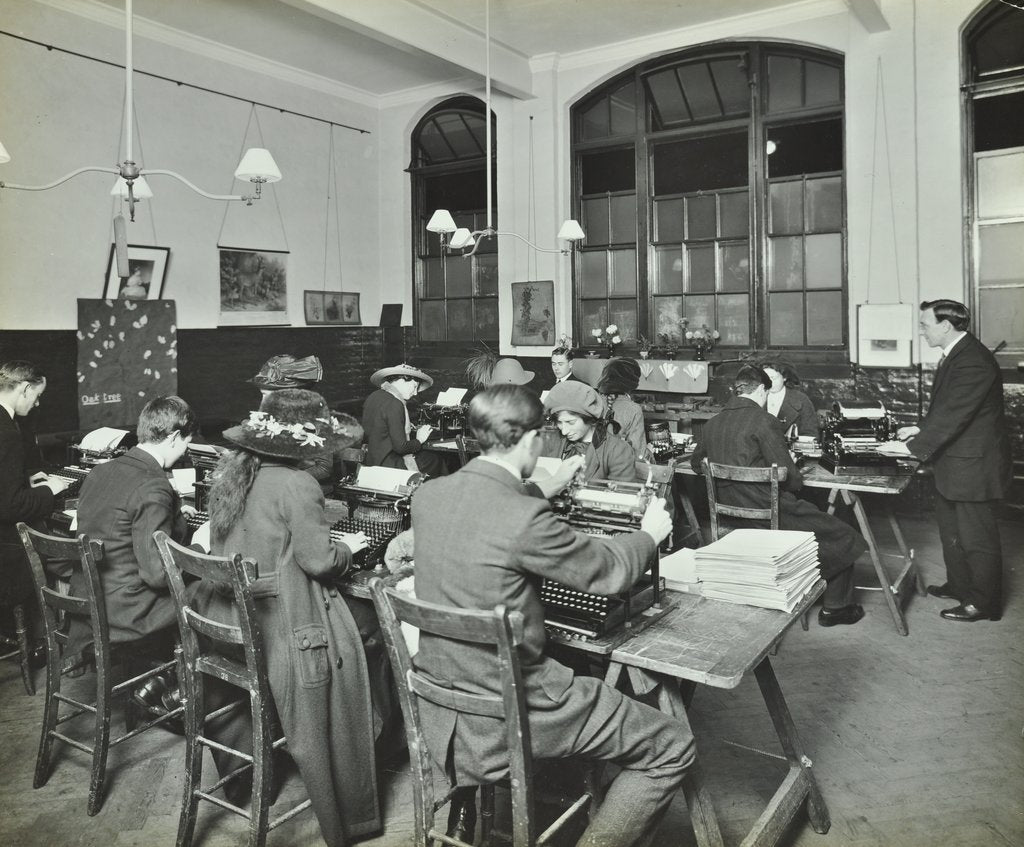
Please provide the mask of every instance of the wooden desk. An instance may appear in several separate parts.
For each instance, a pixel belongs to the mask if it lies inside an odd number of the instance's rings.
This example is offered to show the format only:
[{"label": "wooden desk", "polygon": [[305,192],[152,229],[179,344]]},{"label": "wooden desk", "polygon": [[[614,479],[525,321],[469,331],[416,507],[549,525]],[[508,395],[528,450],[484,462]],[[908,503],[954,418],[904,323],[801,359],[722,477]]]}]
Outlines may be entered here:
[{"label": "wooden desk", "polygon": [[[825,590],[825,580],[819,580],[801,604],[789,614],[668,591],[675,608],[648,628],[613,651],[605,681],[614,687],[627,673],[635,692],[646,693],[656,690],[659,707],[690,728],[686,707],[697,683],[725,689],[735,688],[746,673],[753,670],[790,768],[787,775],[742,843],[743,847],[766,847],[777,843],[806,799],[811,825],[817,833],[827,833],[832,822],[812,771],[812,762],[803,751],[797,731],[768,656],[777,640]],[[682,785],[699,847],[721,847],[723,842],[712,800],[705,784],[700,760],[695,761]]]},{"label": "wooden desk", "polygon": [[[925,585],[914,557],[914,551],[908,548],[891,503],[891,498],[885,501],[886,518],[899,550],[895,553],[881,551],[860,497],[861,493],[896,495],[902,493],[910,484],[913,474],[887,475],[848,475],[836,476],[815,462],[809,462],[801,468],[804,487],[828,489],[828,513],[834,515],[837,501],[841,500],[853,509],[861,533],[867,543],[871,559],[878,581],[878,586],[857,586],[862,589],[882,591],[898,632],[905,637],[909,632],[903,608],[909,597],[913,586],[921,596],[925,594]],[[903,566],[895,580],[891,580],[882,562],[882,556],[894,556],[902,559]],[[678,474],[697,476],[690,466],[688,457],[677,459],[676,470]],[[684,491],[679,491],[688,520],[695,520],[692,504]]]}]

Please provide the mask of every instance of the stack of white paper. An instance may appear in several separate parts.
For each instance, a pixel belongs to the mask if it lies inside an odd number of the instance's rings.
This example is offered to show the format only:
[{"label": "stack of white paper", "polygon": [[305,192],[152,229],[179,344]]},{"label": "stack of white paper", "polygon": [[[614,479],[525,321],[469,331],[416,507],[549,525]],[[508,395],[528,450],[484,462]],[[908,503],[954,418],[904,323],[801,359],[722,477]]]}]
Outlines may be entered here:
[{"label": "stack of white paper", "polygon": [[813,532],[749,529],[737,529],[715,542],[696,551],[695,558],[697,574],[704,597],[791,612],[820,577],[818,565],[818,546]]}]

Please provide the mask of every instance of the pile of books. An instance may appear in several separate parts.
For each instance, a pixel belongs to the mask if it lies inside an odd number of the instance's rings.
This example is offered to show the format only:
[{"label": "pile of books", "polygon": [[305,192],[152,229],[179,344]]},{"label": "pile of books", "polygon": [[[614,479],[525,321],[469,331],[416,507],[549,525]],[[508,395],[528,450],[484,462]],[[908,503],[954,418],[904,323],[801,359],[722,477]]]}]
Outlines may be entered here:
[{"label": "pile of books", "polygon": [[778,530],[737,529],[715,542],[695,551],[696,574],[701,584],[701,593],[708,598],[791,612],[820,577],[818,565],[818,547],[814,534],[810,532]]}]

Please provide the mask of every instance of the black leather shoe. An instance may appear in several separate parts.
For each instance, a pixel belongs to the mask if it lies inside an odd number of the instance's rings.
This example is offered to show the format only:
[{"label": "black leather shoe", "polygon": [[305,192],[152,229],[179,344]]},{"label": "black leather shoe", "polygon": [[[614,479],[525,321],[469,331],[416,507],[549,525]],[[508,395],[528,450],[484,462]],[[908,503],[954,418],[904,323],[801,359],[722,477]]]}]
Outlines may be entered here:
[{"label": "black leather shoe", "polygon": [[131,699],[138,707],[146,711],[153,710],[164,711],[164,706],[162,700],[163,696],[168,693],[167,681],[163,674],[152,677],[132,692]]},{"label": "black leather shoe", "polygon": [[938,598],[953,599],[959,600],[960,599],[946,583],[941,585],[928,585],[926,590],[927,594]]},{"label": "black leather shoe", "polygon": [[972,604],[962,604],[952,608],[943,610],[939,613],[943,618],[954,621],[973,622],[981,620],[1000,620],[999,616],[992,616],[983,612]]},{"label": "black leather shoe", "polygon": [[820,609],[818,616],[819,626],[828,627],[839,625],[851,625],[855,624],[864,617],[863,607],[858,604],[854,604],[835,609]]},{"label": "black leather shoe", "polygon": [[47,663],[47,645],[44,643],[39,643],[30,649],[28,657],[28,662],[31,669],[39,669],[45,667]]},{"label": "black leather shoe", "polygon": [[452,799],[450,806],[447,831],[448,836],[467,843],[472,843],[475,831],[477,813],[474,789],[460,789]]}]

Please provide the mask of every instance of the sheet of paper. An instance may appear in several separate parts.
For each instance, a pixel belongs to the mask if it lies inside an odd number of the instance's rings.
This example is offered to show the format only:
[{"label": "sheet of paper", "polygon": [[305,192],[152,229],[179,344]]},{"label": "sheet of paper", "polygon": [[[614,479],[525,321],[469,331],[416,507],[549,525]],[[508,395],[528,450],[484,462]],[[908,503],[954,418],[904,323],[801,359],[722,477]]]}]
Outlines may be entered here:
[{"label": "sheet of paper", "polygon": [[905,442],[899,441],[885,441],[877,445],[876,451],[885,455],[904,457],[909,457],[911,454],[908,446]]},{"label": "sheet of paper", "polygon": [[193,453],[214,458],[218,457],[221,451],[213,445],[207,444],[200,444],[192,443],[188,445],[187,452]]},{"label": "sheet of paper", "polygon": [[546,479],[552,476],[561,463],[560,459],[550,457],[542,456],[537,458],[537,464],[532,475],[529,477],[529,481],[534,481]]},{"label": "sheet of paper", "polygon": [[184,496],[192,495],[194,493],[196,478],[196,472],[195,468],[184,468],[171,470],[171,482],[172,486],[179,495]]},{"label": "sheet of paper", "polygon": [[68,509],[63,511],[63,514],[68,515],[71,519],[69,530],[73,533],[77,528],[77,510],[73,509]]},{"label": "sheet of paper", "polygon": [[209,553],[211,549],[211,530],[210,521],[206,521],[194,531],[190,543],[199,545],[205,552]]},{"label": "sheet of paper", "polygon": [[356,485],[366,488],[370,488],[384,492],[396,492],[400,486],[408,484],[415,471],[377,466],[362,466],[359,470],[356,481]]},{"label": "sheet of paper", "polygon": [[695,556],[695,550],[687,548],[682,548],[675,552],[661,557],[659,564],[659,573],[669,582],[693,584],[698,582]]},{"label": "sheet of paper", "polygon": [[446,406],[456,406],[461,404],[463,398],[466,394],[468,390],[467,388],[452,387],[440,392],[436,401],[437,405]]},{"label": "sheet of paper", "polygon": [[540,399],[542,403],[546,402],[546,399],[549,393],[548,389],[543,391],[541,392]]},{"label": "sheet of paper", "polygon": [[84,449],[96,452],[103,452],[117,447],[123,438],[128,434],[127,430],[108,427],[101,427],[86,434],[81,440],[80,445]]}]

